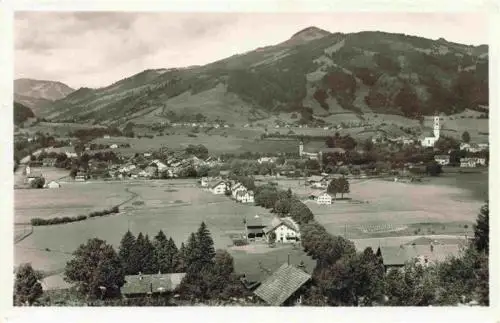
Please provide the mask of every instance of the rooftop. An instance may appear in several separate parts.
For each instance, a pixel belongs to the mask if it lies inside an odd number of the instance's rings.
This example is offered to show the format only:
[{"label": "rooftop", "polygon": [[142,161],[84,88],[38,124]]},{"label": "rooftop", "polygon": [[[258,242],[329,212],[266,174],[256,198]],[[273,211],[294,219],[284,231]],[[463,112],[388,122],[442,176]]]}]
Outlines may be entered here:
[{"label": "rooftop", "polygon": [[172,291],[176,289],[179,285],[186,274],[187,273],[170,273],[172,274],[132,275],[125,276],[125,283],[121,289],[121,293],[125,295],[130,294],[144,294],[157,292],[164,291]]},{"label": "rooftop", "polygon": [[270,305],[276,306],[280,306],[287,300],[301,287],[312,278],[310,275],[292,265],[285,263],[259,286],[254,293],[263,300]]}]

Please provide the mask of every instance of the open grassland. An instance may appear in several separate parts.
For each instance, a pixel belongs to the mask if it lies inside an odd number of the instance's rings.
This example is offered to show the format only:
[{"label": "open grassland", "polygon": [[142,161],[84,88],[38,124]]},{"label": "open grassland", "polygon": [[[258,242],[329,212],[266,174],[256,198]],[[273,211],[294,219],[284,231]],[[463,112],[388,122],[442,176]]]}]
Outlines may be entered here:
[{"label": "open grassland", "polygon": [[15,214],[14,218],[16,223],[24,223],[28,222],[33,218],[49,218],[69,216],[86,215],[92,211],[99,211],[110,208],[126,200],[131,194],[125,191],[123,185],[116,183],[96,183],[86,182],[82,183],[72,182],[61,182],[61,187],[54,189],[20,189],[14,191],[14,196]]},{"label": "open grassland", "polygon": [[113,137],[108,139],[100,138],[93,142],[106,145],[130,143],[130,148],[118,148],[112,150],[125,155],[131,155],[144,152],[151,150],[157,150],[164,146],[170,149],[184,149],[189,145],[195,145],[202,144],[214,155],[225,153],[255,152],[268,153],[285,152],[298,151],[298,140],[265,140],[255,139],[249,134],[247,139],[228,135],[226,136],[198,133],[196,137],[191,137],[179,134],[171,135],[158,136],[151,138],[137,138]]},{"label": "open grassland", "polygon": [[[484,191],[487,195],[487,174],[455,174],[452,176],[432,179],[424,184],[406,184],[373,179],[363,180],[351,180],[349,196],[351,200],[334,201],[333,205],[319,205],[312,201],[305,202],[318,220],[333,234],[345,235],[349,238],[379,237],[424,234],[463,234],[470,231],[480,208],[484,201]],[[305,199],[312,189],[304,185],[302,180],[278,180],[279,186],[285,189],[290,187],[296,194]]]},{"label": "open grassland", "polygon": [[[32,235],[15,245],[15,263],[32,262],[35,267],[44,270],[55,270],[63,268],[71,253],[82,243],[86,242],[90,238],[97,237],[103,239],[117,247],[123,235],[129,228],[136,236],[140,231],[152,237],[157,234],[160,229],[173,238],[178,245],[186,241],[190,233],[196,231],[202,220],[206,223],[212,234],[216,248],[228,248],[232,243],[230,235],[243,232],[243,218],[252,218],[257,214],[266,219],[272,218],[267,210],[255,206],[239,204],[224,196],[217,196],[197,188],[194,181],[139,181],[130,183],[102,184],[82,184],[80,188],[89,187],[89,192],[73,191],[75,203],[82,199],[94,188],[101,196],[101,200],[106,200],[107,196],[124,192],[125,188],[139,195],[135,199],[123,205],[121,213],[113,216],[89,219],[85,221],[53,226],[36,227]],[[57,201],[67,207],[67,198]],[[107,194],[99,187],[108,185]],[[97,196],[91,198],[95,204],[98,200]]]}]

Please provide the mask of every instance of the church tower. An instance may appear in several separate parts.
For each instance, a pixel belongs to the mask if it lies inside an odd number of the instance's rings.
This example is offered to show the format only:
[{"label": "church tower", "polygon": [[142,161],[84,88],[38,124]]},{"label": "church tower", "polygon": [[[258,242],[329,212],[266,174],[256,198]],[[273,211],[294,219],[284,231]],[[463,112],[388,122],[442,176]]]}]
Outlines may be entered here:
[{"label": "church tower", "polygon": [[439,139],[440,133],[440,119],[438,115],[434,116],[433,129],[434,137],[437,139],[435,140]]},{"label": "church tower", "polygon": [[304,146],[303,141],[300,141],[299,146],[299,156],[302,157],[303,155]]}]

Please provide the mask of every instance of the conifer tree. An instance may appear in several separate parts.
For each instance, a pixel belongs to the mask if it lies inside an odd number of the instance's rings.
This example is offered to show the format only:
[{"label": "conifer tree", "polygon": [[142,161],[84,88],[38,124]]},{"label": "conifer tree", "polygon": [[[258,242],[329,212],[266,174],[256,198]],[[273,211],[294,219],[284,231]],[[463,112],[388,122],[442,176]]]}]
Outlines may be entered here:
[{"label": "conifer tree", "polygon": [[178,253],[178,260],[176,268],[176,272],[185,272],[186,270],[186,248],[184,242],[182,242]]},{"label": "conifer tree", "polygon": [[179,251],[173,239],[172,240],[171,236],[167,243],[168,248],[169,252],[168,254],[169,258],[168,261],[169,271],[167,272],[174,273],[175,273],[179,263]]},{"label": "conifer tree", "polygon": [[137,253],[135,251],[135,246],[136,240],[133,234],[129,231],[127,231],[122,238],[119,249],[119,257],[122,264],[125,275],[133,275],[137,274],[140,270],[139,262],[137,257]]},{"label": "conifer tree", "polygon": [[145,274],[149,274],[154,273],[154,248],[152,244],[149,239],[148,235],[144,236],[141,231],[138,236],[135,245],[135,251],[137,254],[137,259],[140,265],[140,269],[139,271]]},{"label": "conifer tree", "polygon": [[187,243],[185,247],[185,257],[184,255],[185,262],[185,266],[186,270],[190,270],[193,266],[194,267],[196,262],[200,261],[200,256],[198,242],[195,233],[191,233],[190,237],[188,239]]},{"label": "conifer tree", "polygon": [[197,235],[197,240],[199,248],[200,257],[199,261],[203,266],[209,264],[213,263],[214,255],[215,257],[215,252],[214,243],[210,233],[204,222],[202,222],[198,230]]},{"label": "conifer tree", "polygon": [[154,260],[155,258],[154,264],[155,264],[154,268],[154,272],[168,273],[170,270],[169,258],[168,241],[166,236],[161,229],[154,239]]}]

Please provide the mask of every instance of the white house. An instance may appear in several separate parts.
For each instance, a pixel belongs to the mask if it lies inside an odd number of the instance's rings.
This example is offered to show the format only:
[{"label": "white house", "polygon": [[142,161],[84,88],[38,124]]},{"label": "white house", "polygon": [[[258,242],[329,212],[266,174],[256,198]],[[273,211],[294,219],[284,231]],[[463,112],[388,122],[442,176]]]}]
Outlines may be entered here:
[{"label": "white house", "polygon": [[288,217],[282,218],[274,218],[271,223],[271,225],[265,228],[264,232],[269,242],[270,233],[273,232],[276,234],[276,242],[286,243],[295,242],[300,239],[300,227],[292,218]]},{"label": "white house", "polygon": [[246,191],[247,189],[240,183],[236,183],[235,185],[231,187],[231,193],[233,198],[237,198],[236,197],[238,193],[239,192]]},{"label": "white house", "polygon": [[435,161],[439,164],[443,166],[448,165],[450,162],[450,156],[448,155],[435,155],[434,158]]},{"label": "white house", "polygon": [[236,195],[236,200],[242,203],[254,203],[254,195],[253,191],[249,191],[245,189],[246,190],[240,190]]},{"label": "white house", "polygon": [[460,161],[460,167],[468,168],[469,167],[485,166],[486,164],[486,159],[484,158],[471,157],[467,157],[465,158],[461,158]]},{"label": "white house", "polygon": [[214,194],[219,195],[225,194],[225,193],[228,188],[228,187],[227,183],[223,181],[220,181],[210,187],[210,191]]},{"label": "white house", "polygon": [[262,157],[257,160],[259,164],[261,164],[265,162],[270,163],[275,163],[276,159],[277,158],[271,157]]},{"label": "white house", "polygon": [[113,149],[117,149],[118,147],[118,145],[117,144],[114,144],[110,145],[110,148]]},{"label": "white house", "polygon": [[110,139],[110,135],[104,135],[103,138],[106,139]]},{"label": "white house", "polygon": [[65,153],[68,159],[69,158],[76,158],[78,156],[76,152],[70,152],[66,151]]},{"label": "white house", "polygon": [[156,165],[156,168],[157,166],[159,172],[161,172],[167,168],[167,165],[166,165],[159,160],[158,159],[154,160],[150,163]]},{"label": "white house", "polygon": [[201,182],[201,187],[208,187],[208,178],[206,177],[202,177]]},{"label": "white house", "polygon": [[49,182],[47,185],[46,183],[46,187],[51,189],[56,188],[60,188],[61,186],[58,182],[54,181]]},{"label": "white house", "polygon": [[317,204],[324,205],[328,205],[332,204],[332,196],[326,192],[322,192],[321,194],[317,196],[316,200]]}]

